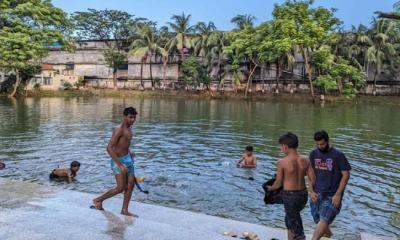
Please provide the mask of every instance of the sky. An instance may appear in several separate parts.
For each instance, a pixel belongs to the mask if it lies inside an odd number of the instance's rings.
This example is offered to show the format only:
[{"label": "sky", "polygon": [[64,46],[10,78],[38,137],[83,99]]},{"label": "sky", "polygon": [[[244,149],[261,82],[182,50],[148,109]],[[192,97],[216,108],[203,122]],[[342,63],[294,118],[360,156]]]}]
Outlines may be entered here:
[{"label": "sky", "polygon": [[[123,10],[138,17],[144,17],[157,22],[159,27],[165,25],[173,14],[180,14],[184,12],[192,15],[191,24],[195,24],[200,21],[213,21],[219,30],[231,30],[234,26],[230,21],[231,18],[239,14],[251,14],[257,18],[256,25],[272,18],[272,12],[274,4],[284,3],[284,0],[112,0],[52,0],[53,4],[58,7],[69,13],[77,11],[84,11],[89,8],[93,8],[98,10],[109,9]],[[384,11],[392,11],[394,3],[399,0],[316,0],[314,5],[337,9],[336,16],[341,19],[344,23],[345,28],[349,28],[353,25],[363,24],[369,26],[375,11],[379,10]]]}]

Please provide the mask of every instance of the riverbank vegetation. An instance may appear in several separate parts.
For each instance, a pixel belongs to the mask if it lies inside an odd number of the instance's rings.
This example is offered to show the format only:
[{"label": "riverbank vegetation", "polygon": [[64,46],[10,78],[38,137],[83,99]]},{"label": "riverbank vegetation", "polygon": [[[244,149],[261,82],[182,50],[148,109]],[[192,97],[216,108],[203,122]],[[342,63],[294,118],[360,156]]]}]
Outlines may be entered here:
[{"label": "riverbank vegetation", "polygon": [[[275,72],[277,87],[284,76],[295,77],[294,65],[295,59],[303,59],[305,68],[302,75],[307,77],[312,98],[317,92],[325,94],[333,92],[353,98],[365,84],[367,79],[372,79],[375,93],[378,78],[396,79],[400,73],[400,21],[374,17],[370,26],[355,26],[350,29],[345,29],[341,20],[334,16],[337,10],[314,6],[314,0],[297,1],[289,0],[274,7],[271,19],[267,19],[259,25],[255,25],[255,18],[251,15],[239,15],[232,18],[235,28],[229,31],[219,31],[213,22],[204,22],[192,23],[190,14],[173,15],[166,26],[160,26],[148,19],[137,17],[126,12],[115,10],[99,10],[89,9],[83,12],[76,12],[69,16],[60,9],[54,7],[50,1],[36,0],[9,0],[0,4],[0,70],[13,72],[10,95],[14,96],[24,91],[23,85],[37,72],[40,60],[47,55],[50,48],[54,43],[60,44],[64,49],[73,51],[74,41],[83,40],[103,40],[107,45],[104,55],[107,64],[113,71],[114,89],[117,85],[117,70],[126,63],[129,56],[141,58],[141,77],[143,86],[143,65],[149,63],[151,84],[154,89],[166,78],[166,63],[176,61],[179,65],[179,78],[187,89],[209,89],[210,82],[217,82],[220,86],[229,80],[236,89],[244,85],[247,97],[256,72],[262,67]],[[163,61],[163,79],[154,79],[152,72],[152,61],[157,58]],[[394,14],[400,11],[400,2],[394,5]],[[22,78],[22,72],[27,73]]]}]

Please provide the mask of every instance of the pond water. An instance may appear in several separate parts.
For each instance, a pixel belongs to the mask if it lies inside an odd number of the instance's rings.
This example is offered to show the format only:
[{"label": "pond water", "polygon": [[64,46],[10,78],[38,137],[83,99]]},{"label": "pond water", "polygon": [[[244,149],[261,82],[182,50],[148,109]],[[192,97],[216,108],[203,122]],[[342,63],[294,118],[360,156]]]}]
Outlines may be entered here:
[{"label": "pond water", "polygon": [[[99,193],[114,186],[114,178],[110,169],[110,161],[106,151],[106,146],[114,126],[121,121],[123,107],[135,106],[139,113],[137,122],[133,128],[132,150],[136,153],[136,174],[147,178],[143,186],[151,192],[148,196],[135,191],[134,198],[138,201],[172,207],[276,227],[285,228],[283,206],[264,206],[261,184],[274,175],[276,159],[282,157],[277,140],[280,135],[288,131],[296,133],[300,140],[299,152],[307,155],[314,147],[313,132],[322,128],[330,132],[332,144],[345,153],[353,168],[350,181],[344,197],[343,207],[333,226],[336,238],[356,238],[359,231],[398,237],[400,230],[400,100],[394,99],[377,103],[336,103],[318,104],[295,102],[251,102],[231,100],[208,100],[173,98],[46,98],[18,100],[0,98],[0,160],[7,164],[7,168],[0,171],[0,177],[36,182],[92,193]],[[62,182],[50,182],[47,177],[51,170],[59,166],[67,166],[73,160],[81,161],[82,168],[73,184]],[[258,159],[258,167],[254,170],[237,169],[234,163],[238,160],[246,145],[253,145]],[[302,213],[305,229],[313,229],[313,225],[308,205]],[[255,181],[248,180],[251,176]]]}]

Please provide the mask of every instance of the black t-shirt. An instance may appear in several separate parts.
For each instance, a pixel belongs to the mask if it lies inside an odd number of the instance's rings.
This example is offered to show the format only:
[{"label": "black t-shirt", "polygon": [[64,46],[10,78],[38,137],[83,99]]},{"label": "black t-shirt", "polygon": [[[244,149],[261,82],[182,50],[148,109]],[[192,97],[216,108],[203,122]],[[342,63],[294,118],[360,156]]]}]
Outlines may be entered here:
[{"label": "black t-shirt", "polygon": [[318,149],[316,149],[311,152],[309,157],[311,162],[312,167],[314,170],[316,177],[315,191],[319,194],[326,196],[333,196],[336,192],[339,186],[342,176],[341,171],[350,171],[351,167],[348,161],[343,153],[336,149],[337,148],[332,147],[326,152],[322,152]]}]

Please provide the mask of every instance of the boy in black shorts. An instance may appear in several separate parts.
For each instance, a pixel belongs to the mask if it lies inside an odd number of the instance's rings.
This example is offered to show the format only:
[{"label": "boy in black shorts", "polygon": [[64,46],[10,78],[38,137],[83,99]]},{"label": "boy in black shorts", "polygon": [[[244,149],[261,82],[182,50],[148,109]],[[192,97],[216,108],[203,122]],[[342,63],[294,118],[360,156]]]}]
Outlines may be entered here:
[{"label": "boy in black shorts", "polygon": [[288,240],[304,240],[305,238],[302,221],[300,213],[304,208],[307,202],[308,196],[305,184],[305,175],[308,175],[309,179],[313,179],[311,164],[306,156],[299,155],[297,151],[298,143],[298,139],[296,135],[289,132],[279,138],[280,147],[281,151],[286,155],[284,158],[277,161],[277,174],[276,179],[273,185],[267,187],[270,192],[278,189],[283,186],[282,198],[285,211],[285,221],[288,232]]}]

